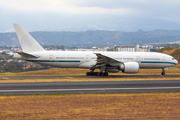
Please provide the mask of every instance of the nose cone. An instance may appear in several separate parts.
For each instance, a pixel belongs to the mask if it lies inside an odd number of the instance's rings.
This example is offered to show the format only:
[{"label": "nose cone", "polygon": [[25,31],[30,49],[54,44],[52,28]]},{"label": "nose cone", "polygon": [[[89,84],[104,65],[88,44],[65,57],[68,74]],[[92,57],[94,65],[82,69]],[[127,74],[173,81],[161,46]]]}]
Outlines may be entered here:
[{"label": "nose cone", "polygon": [[175,63],[178,64],[178,62],[175,58]]}]

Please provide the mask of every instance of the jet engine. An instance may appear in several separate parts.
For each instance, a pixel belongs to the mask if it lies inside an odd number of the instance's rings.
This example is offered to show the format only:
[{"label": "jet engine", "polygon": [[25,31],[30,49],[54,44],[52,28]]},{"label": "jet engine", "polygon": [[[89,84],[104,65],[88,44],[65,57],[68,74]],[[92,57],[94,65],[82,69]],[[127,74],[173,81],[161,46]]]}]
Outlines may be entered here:
[{"label": "jet engine", "polygon": [[120,65],[120,70],[124,73],[137,73],[139,70],[139,64],[136,62],[126,62]]}]

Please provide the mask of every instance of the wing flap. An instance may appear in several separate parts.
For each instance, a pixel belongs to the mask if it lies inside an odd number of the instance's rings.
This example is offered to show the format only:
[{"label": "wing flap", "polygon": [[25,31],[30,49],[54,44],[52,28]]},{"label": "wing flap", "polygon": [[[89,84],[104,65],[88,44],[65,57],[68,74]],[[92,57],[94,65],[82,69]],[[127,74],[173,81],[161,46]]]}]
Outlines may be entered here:
[{"label": "wing flap", "polygon": [[97,58],[97,60],[95,61],[97,61],[96,65],[95,65],[90,69],[92,69],[104,66],[111,64],[119,64],[123,62],[121,61],[120,61],[109,56],[105,55],[104,55],[101,53],[93,53],[96,54]]},{"label": "wing flap", "polygon": [[97,63],[106,63],[104,64],[113,63],[122,63],[122,62],[109,56],[101,54],[102,53],[95,53],[97,56]]}]

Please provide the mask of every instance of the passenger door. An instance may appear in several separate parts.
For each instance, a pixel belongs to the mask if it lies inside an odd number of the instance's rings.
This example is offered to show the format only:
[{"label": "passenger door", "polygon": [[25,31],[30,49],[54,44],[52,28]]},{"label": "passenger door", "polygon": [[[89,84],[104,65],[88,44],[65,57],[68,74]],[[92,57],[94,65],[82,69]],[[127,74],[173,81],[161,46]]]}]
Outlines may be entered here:
[{"label": "passenger door", "polygon": [[91,56],[87,55],[86,55],[85,59],[86,57],[86,62],[89,62],[90,61],[90,57]]},{"label": "passenger door", "polygon": [[164,63],[166,60],[165,56],[162,56],[164,57],[162,58]]},{"label": "passenger door", "polygon": [[136,61],[140,64],[141,63],[141,59],[140,56],[135,57],[137,58]]},{"label": "passenger door", "polygon": [[54,60],[54,58],[53,54],[50,54],[49,56],[49,60],[52,61]]}]

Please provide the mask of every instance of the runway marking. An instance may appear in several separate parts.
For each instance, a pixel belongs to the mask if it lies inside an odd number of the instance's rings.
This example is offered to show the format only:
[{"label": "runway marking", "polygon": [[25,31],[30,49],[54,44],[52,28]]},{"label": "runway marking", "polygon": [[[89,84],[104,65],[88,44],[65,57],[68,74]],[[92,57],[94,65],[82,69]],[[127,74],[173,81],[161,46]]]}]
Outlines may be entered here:
[{"label": "runway marking", "polygon": [[180,89],[180,87],[147,87],[145,88],[96,88],[82,89],[42,89],[28,90],[0,90],[0,92],[44,92],[59,91],[97,91],[95,90],[101,91],[116,90],[150,90],[157,89],[155,90],[162,89]]},{"label": "runway marking", "polygon": [[66,76],[68,77],[65,78],[72,79],[73,77]]},{"label": "runway marking", "polygon": [[2,77],[2,79],[7,79],[5,80],[10,79],[6,77]]}]

